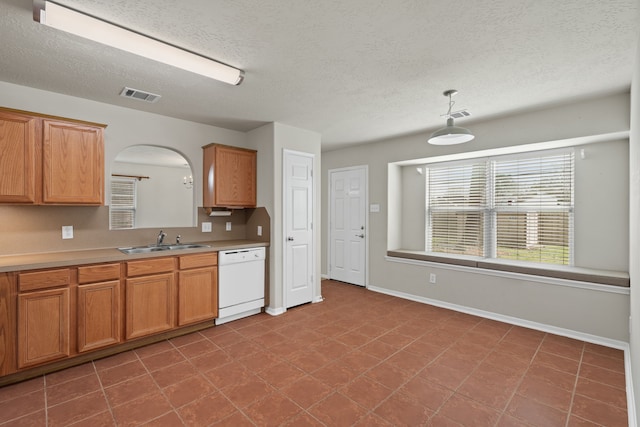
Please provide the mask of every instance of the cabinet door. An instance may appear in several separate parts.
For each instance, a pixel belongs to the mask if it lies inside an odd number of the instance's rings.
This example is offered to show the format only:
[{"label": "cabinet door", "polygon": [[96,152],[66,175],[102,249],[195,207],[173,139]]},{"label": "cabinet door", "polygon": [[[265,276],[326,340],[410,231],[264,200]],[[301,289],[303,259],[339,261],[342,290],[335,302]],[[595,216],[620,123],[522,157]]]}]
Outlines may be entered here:
[{"label": "cabinet door", "polygon": [[256,169],[257,151],[216,144],[211,144],[203,147],[203,160],[204,182],[203,203],[204,207],[256,207]]},{"label": "cabinet door", "polygon": [[65,204],[102,205],[104,201],[104,158],[103,129],[98,127],[45,119],[43,123],[43,204]]},{"label": "cabinet door", "polygon": [[126,339],[136,338],[171,329],[174,325],[174,315],[175,299],[173,281],[174,273],[160,274],[126,279]]},{"label": "cabinet door", "polygon": [[14,372],[17,370],[16,362],[16,309],[17,282],[15,273],[0,273],[0,377]]},{"label": "cabinet door", "polygon": [[99,348],[110,345],[119,343],[121,326],[120,319],[120,284],[118,280],[78,286],[77,313],[77,329],[78,351],[82,352]]},{"label": "cabinet door", "polygon": [[208,267],[179,272],[178,291],[178,325],[180,326],[216,318],[218,314],[217,275],[217,267]]},{"label": "cabinet door", "polygon": [[58,289],[26,293],[18,295],[18,367],[23,368],[61,358],[68,357],[70,353],[69,336],[69,288]]},{"label": "cabinet door", "polygon": [[37,118],[8,112],[0,111],[0,203],[36,203],[36,171],[40,164],[37,160],[36,141]]}]

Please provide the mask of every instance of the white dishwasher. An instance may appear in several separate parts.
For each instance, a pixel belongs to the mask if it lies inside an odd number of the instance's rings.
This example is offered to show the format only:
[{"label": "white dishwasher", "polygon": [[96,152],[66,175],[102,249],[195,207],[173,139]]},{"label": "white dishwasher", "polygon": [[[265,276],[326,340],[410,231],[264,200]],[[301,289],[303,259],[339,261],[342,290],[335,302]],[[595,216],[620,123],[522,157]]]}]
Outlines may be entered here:
[{"label": "white dishwasher", "polygon": [[217,325],[259,313],[264,306],[265,284],[265,264],[266,252],[264,247],[239,249],[218,252],[218,292],[219,314],[215,321]]}]

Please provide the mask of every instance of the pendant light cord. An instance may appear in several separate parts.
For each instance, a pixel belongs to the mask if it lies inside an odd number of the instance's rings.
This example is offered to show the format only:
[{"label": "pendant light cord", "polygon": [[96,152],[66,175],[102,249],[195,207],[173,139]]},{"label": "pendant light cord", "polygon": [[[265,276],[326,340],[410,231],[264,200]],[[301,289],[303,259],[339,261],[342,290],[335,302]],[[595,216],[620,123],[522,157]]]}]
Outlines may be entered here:
[{"label": "pendant light cord", "polygon": [[449,93],[449,106],[447,116],[447,118],[451,118],[452,107],[455,105],[455,101],[452,100],[452,93]]}]

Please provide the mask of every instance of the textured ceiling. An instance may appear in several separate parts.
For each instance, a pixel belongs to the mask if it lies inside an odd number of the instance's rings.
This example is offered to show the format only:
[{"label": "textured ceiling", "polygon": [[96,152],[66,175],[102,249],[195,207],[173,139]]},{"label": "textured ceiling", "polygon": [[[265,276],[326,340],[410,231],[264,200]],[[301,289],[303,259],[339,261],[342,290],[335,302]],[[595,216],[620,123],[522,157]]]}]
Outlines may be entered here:
[{"label": "textured ceiling", "polygon": [[[32,20],[32,0],[0,0],[0,80],[242,131],[273,121],[321,133],[323,150],[410,133],[432,130],[443,125],[448,102],[441,91],[451,88],[459,89],[456,108],[467,108],[473,116],[456,122],[466,127],[476,120],[603,94],[629,90],[640,21],[639,0],[490,0],[358,0],[288,1],[242,0],[58,0],[62,4],[246,70],[245,81],[239,86],[231,86],[113,49],[40,25]],[[118,97],[124,85],[162,95],[155,105]]]}]

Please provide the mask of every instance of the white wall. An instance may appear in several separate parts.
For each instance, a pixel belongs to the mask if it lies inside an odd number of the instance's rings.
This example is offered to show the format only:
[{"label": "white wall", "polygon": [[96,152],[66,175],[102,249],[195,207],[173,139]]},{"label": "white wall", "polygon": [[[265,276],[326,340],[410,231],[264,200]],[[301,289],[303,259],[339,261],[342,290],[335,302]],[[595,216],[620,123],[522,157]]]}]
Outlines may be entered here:
[{"label": "white wall", "polygon": [[640,41],[636,50],[634,72],[631,93],[631,120],[630,153],[629,157],[630,163],[630,248],[629,269],[631,281],[630,313],[631,317],[630,346],[630,357],[637,422],[640,426],[640,154]]},{"label": "white wall", "polygon": [[[624,131],[629,130],[629,94],[618,94],[574,103],[482,122],[462,122],[464,126],[470,128],[477,137],[473,142],[456,146],[433,146],[426,144],[428,133],[406,136],[334,151],[324,152],[322,156],[323,184],[322,202],[325,207],[328,202],[326,183],[329,169],[365,164],[369,165],[369,203],[380,203],[380,213],[369,213],[369,285],[384,289],[514,317],[624,342],[628,340],[629,295],[548,285],[531,281],[449,270],[430,266],[418,266],[385,261],[387,246],[388,183],[387,176],[390,162],[502,147]],[[438,274],[437,286],[429,286],[426,279],[430,271]],[[399,172],[393,178],[394,193],[389,193],[389,200],[395,197],[401,177]],[[327,272],[326,256],[323,252],[322,271]],[[323,247],[326,247],[327,234],[322,233]],[[325,211],[322,228],[326,230],[327,217]]]}]

